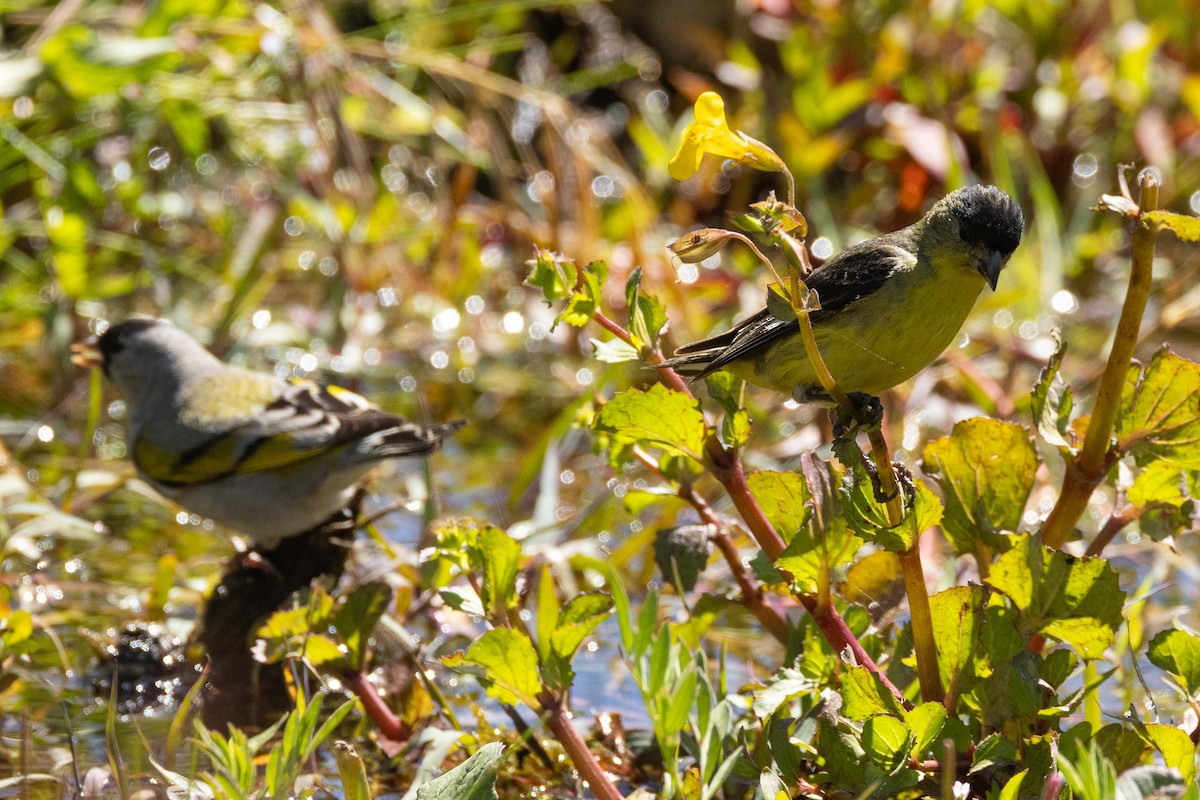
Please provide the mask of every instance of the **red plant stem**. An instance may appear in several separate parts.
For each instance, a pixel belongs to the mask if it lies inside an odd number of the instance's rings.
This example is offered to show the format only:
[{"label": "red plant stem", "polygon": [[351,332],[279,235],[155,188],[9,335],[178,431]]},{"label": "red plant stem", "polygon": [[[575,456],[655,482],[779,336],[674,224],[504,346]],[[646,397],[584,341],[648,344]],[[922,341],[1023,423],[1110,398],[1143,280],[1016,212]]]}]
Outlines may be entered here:
[{"label": "red plant stem", "polygon": [[571,722],[569,714],[562,704],[544,691],[538,698],[546,713],[545,721],[548,728],[563,747],[575,768],[594,794],[600,800],[624,800],[622,796],[590,751],[582,738]]},{"label": "red plant stem", "polygon": [[[710,439],[707,450],[714,467],[714,474],[723,485],[756,540],[772,562],[776,561],[786,546],[759,506],[748,485],[740,460]],[[910,706],[901,691],[894,686],[864,649],[832,603],[820,603],[816,597],[802,592],[794,592],[795,596],[812,616],[825,637],[838,653],[849,648],[857,664],[866,668],[877,676],[881,682],[905,707]],[[721,458],[722,463],[717,463],[715,455]]]},{"label": "red plant stem", "polygon": [[1143,507],[1130,506],[1112,514],[1090,544],[1085,553],[1087,557],[1098,557],[1117,534],[1128,525],[1138,519],[1144,511]]},{"label": "red plant stem", "polygon": [[[785,543],[766,516],[750,489],[739,457],[736,452],[727,451],[714,434],[705,441],[705,451],[711,472],[723,486],[756,542],[773,563],[785,550]],[[857,664],[866,668],[878,677],[881,682],[905,707],[910,706],[902,693],[890,681],[864,649],[832,604],[819,604],[816,597],[800,592],[793,593],[812,616],[825,637],[838,654],[849,648]],[[659,369],[658,374],[663,383],[675,390],[695,398],[687,384],[674,369]],[[598,310],[593,317],[601,326],[626,343],[633,345],[629,332]],[[661,364],[665,360],[657,350],[648,347],[643,350],[643,356],[653,365]]]},{"label": "red plant stem", "polygon": [[709,438],[705,444],[706,453],[714,475],[723,486],[756,541],[771,561],[776,561],[786,549],[786,544],[766,516],[750,489],[740,460],[735,453],[726,450],[714,436]]},{"label": "red plant stem", "polygon": [[788,626],[783,616],[765,602],[761,586],[750,573],[743,561],[726,527],[706,503],[690,487],[685,498],[700,514],[705,521],[716,526],[717,532],[713,539],[714,543],[721,552],[729,565],[732,573],[742,592],[743,602],[769,633],[786,646],[788,642]]},{"label": "red plant stem", "polygon": [[402,720],[387,706],[365,674],[356,670],[346,670],[342,676],[342,680],[361,702],[367,715],[371,719],[382,734],[393,741],[400,742],[407,741],[411,736],[412,732],[408,725]]}]

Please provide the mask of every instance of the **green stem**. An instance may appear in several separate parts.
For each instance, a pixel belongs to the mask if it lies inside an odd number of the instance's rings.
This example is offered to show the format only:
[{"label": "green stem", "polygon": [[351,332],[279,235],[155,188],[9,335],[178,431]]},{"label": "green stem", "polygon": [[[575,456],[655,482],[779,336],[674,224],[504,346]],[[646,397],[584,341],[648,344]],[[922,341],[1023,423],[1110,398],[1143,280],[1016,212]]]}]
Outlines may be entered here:
[{"label": "green stem", "polygon": [[[943,702],[944,694],[940,679],[936,646],[929,600],[919,549],[919,542],[915,541],[909,549],[899,554],[909,606],[918,676],[923,700],[930,702]],[[889,499],[885,503],[890,527],[899,526],[903,520],[903,503],[892,463],[888,444],[881,428],[872,427],[868,434],[882,494]],[[807,310],[797,309],[797,317],[806,352],[824,390],[853,418],[863,425],[868,421],[860,419],[860,411],[840,387],[821,358]]]},{"label": "green stem", "polygon": [[[1085,721],[1090,723],[1093,735],[1103,726],[1103,718],[1098,689],[1094,688],[1084,697],[1084,709]],[[1083,678],[1085,685],[1095,687],[1098,680],[1098,669],[1094,660],[1087,660],[1084,665],[1085,672]]]},{"label": "green stem", "polygon": [[1104,479],[1116,459],[1113,452],[1112,431],[1120,405],[1129,365],[1138,341],[1139,331],[1150,293],[1153,262],[1158,226],[1145,222],[1142,215],[1157,208],[1159,184],[1157,177],[1148,171],[1142,173],[1139,183],[1139,206],[1132,239],[1132,263],[1127,293],[1090,419],[1081,452],[1067,467],[1062,492],[1044,524],[1041,533],[1042,541],[1050,547],[1061,548],[1073,531],[1094,490]]}]

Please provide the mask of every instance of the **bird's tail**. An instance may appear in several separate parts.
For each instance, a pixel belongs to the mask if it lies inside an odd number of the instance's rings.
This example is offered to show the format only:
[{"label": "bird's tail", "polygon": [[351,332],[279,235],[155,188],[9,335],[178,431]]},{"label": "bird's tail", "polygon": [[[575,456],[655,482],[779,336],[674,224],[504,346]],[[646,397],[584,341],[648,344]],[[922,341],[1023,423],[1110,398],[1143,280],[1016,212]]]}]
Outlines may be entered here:
[{"label": "bird's tail", "polygon": [[372,460],[398,457],[424,455],[431,453],[440,447],[442,441],[466,425],[466,420],[453,421],[426,426],[408,422],[375,433],[365,438],[358,449],[361,454]]},{"label": "bird's tail", "polygon": [[705,339],[689,343],[677,348],[672,357],[655,366],[659,368],[672,368],[681,375],[694,382],[718,370],[728,359],[721,356],[727,356],[741,327],[740,325],[733,329]]},{"label": "bird's tail", "polygon": [[711,365],[713,360],[721,350],[715,348],[685,353],[681,347],[674,356],[652,366],[657,369],[671,368],[691,382],[712,373]]}]

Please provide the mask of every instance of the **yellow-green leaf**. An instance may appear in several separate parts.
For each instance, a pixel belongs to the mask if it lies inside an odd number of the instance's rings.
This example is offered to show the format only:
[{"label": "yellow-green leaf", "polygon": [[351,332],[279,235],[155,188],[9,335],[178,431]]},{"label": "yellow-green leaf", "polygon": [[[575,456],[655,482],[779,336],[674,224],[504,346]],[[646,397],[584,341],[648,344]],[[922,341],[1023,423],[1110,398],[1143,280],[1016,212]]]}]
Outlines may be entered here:
[{"label": "yellow-green leaf", "polygon": [[972,676],[967,671],[975,659],[985,593],[983,587],[975,584],[950,588],[931,597],[930,601],[935,641],[938,657],[938,666],[943,686],[959,695],[967,688]]},{"label": "yellow-green leaf", "polygon": [[1100,658],[1114,639],[1116,627],[1120,624],[1125,592],[1120,589],[1118,575],[1106,561],[1096,558],[1076,558],[1043,546],[1027,534],[1014,537],[1011,549],[996,560],[989,574],[987,582],[1010,599],[1019,612],[1019,626],[1024,636],[1039,632],[1070,644],[1086,659]]},{"label": "yellow-green leaf", "polygon": [[1139,464],[1146,464],[1156,460],[1169,462],[1188,469],[1200,468],[1200,365],[1173,353],[1165,346],[1155,353],[1149,365],[1143,370],[1135,363],[1128,373],[1115,431],[1120,449],[1133,455]]},{"label": "yellow-green leaf", "polygon": [[1144,213],[1141,218],[1144,222],[1161,226],[1175,234],[1181,241],[1200,242],[1200,217],[1190,216],[1159,210]]},{"label": "yellow-green leaf", "polygon": [[521,702],[534,709],[539,708],[536,697],[541,690],[536,653],[530,640],[518,631],[505,628],[488,630],[463,653],[457,653],[444,659],[444,663],[451,669],[476,676],[484,687],[488,695],[503,703],[514,704]]},{"label": "yellow-green leaf", "polygon": [[594,430],[607,433],[620,442],[660,448],[671,454],[687,455],[696,460],[700,459],[708,429],[696,400],[657,383],[646,391],[631,389],[617,395],[600,409],[593,424]]},{"label": "yellow-green leaf", "polygon": [[863,725],[862,738],[862,745],[866,755],[872,762],[887,772],[892,772],[905,763],[911,743],[911,737],[904,723],[894,717],[882,713],[867,720]]},{"label": "yellow-green leaf", "polygon": [[1000,533],[1016,531],[1038,467],[1038,458],[1029,434],[1020,425],[979,417],[955,424],[951,435],[930,442],[923,452],[923,470],[936,479],[942,489],[945,506],[943,527],[958,554],[973,553],[978,542],[996,547]]},{"label": "yellow-green leaf", "polygon": [[800,474],[792,472],[759,471],[748,476],[748,484],[761,509],[786,543],[790,542],[807,520],[810,514],[808,505],[810,497],[806,483]]},{"label": "yellow-green leaf", "polygon": [[1151,663],[1174,676],[1181,686],[1194,701],[1200,694],[1200,638],[1184,630],[1165,630],[1154,636],[1149,645],[1148,656]]}]

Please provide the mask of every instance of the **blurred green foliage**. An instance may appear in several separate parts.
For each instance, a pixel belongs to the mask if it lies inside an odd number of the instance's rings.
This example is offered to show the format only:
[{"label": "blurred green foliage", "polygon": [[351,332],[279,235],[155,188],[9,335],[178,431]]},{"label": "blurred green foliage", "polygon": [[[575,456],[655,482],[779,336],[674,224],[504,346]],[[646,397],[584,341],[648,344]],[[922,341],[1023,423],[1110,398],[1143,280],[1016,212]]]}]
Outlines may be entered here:
[{"label": "blurred green foliage", "polygon": [[[17,743],[25,735],[51,755],[31,765],[40,774],[68,761],[61,699],[69,700],[81,766],[102,763],[104,717],[90,685],[111,628],[160,616],[184,633],[231,546],[211,525],[165,505],[134,478],[125,460],[120,403],[67,363],[68,345],[106,321],[141,312],[169,318],[238,364],[347,383],[391,410],[419,418],[471,420],[423,477],[386,473],[376,482],[376,508],[400,498],[409,513],[385,517],[361,556],[367,580],[384,573],[394,596],[383,641],[421,641],[420,670],[474,641],[484,663],[483,611],[514,615],[526,589],[516,563],[472,562],[451,526],[425,531],[434,515],[485,518],[560,586],[564,619],[589,632],[601,615],[570,606],[613,574],[638,601],[655,574],[655,533],[695,521],[689,506],[654,481],[632,448],[648,441],[664,473],[711,498],[718,515],[732,510],[695,466],[704,418],[674,395],[665,434],[630,437],[618,413],[663,390],[627,394],[597,412],[594,400],[656,379],[588,320],[604,305],[646,345],[671,346],[709,332],[761,303],[764,279],[754,258],[732,246],[697,265],[671,262],[665,243],[781,189],[778,179],[708,157],[688,182],[671,183],[666,167],[694,98],[711,88],[725,96],[732,124],[773,147],[793,169],[815,256],[917,219],[930,200],[969,180],[992,181],[1020,201],[1030,225],[1009,269],[946,358],[885,398],[897,460],[924,452],[930,478],[976,469],[954,423],[982,412],[1022,456],[1005,509],[946,493],[948,546],[925,569],[939,589],[953,585],[996,536],[1030,528],[1053,506],[1057,461],[1031,459],[1017,424],[1070,437],[1070,411],[1029,393],[1061,336],[1071,342],[1059,373],[1082,398],[1092,394],[1126,282],[1128,236],[1117,219],[1090,211],[1126,162],[1163,175],[1162,207],[1200,213],[1200,48],[1191,11],[1172,3],[641,2],[227,1],[0,0],[0,659],[0,779],[20,772]],[[670,779],[717,792],[733,763],[723,748],[751,723],[731,717],[730,698],[751,706],[767,742],[754,767],[774,765],[793,787],[812,772],[790,744],[830,722],[788,717],[786,698],[829,682],[844,666],[807,622],[787,648],[767,641],[758,620],[722,595],[732,576],[716,562],[700,576],[704,605],[664,590],[646,604],[678,627],[617,613],[636,668],[631,678],[609,646],[555,648],[554,688],[575,679],[576,704],[657,729],[671,749],[703,750],[696,773]],[[1081,711],[1082,693],[1049,714],[1034,699],[969,685],[980,713],[1087,719],[1097,737],[1066,752],[1073,787],[1096,748],[1123,769],[1140,759],[1143,741],[1186,759],[1174,723],[1195,707],[1190,640],[1153,638],[1150,660],[1182,688],[1134,668],[1148,638],[1174,620],[1196,629],[1194,473],[1148,468],[1102,485],[1080,524],[1089,536],[1133,502],[1137,508],[1101,577],[1134,597],[1116,641],[1097,639],[1116,669],[1094,707]],[[727,412],[723,440],[740,445],[757,475],[794,475],[798,455],[828,439],[824,414],[753,391],[715,398]],[[1159,382],[1175,355],[1151,358],[1165,339],[1184,357],[1200,353],[1196,251],[1162,236],[1140,353]],[[904,757],[926,751],[944,721],[880,706],[872,717],[871,773],[913,778]],[[410,723],[469,706],[486,741],[482,694],[459,686],[454,700],[434,703],[419,680],[402,701]],[[845,611],[874,658],[899,630],[892,603]],[[562,316],[522,283],[534,255],[571,305]],[[503,594],[475,598],[461,576],[484,567],[504,573]],[[1002,737],[976,751],[975,764],[1008,770],[1019,756]],[[683,703],[655,694],[684,682],[712,724],[688,727]],[[851,778],[862,744],[839,739],[832,770]],[[1024,563],[990,576],[990,585],[1015,598]],[[1101,711],[1118,717],[1133,704],[1147,725],[1101,728]],[[1146,440],[1133,450],[1141,467],[1172,444]],[[937,603],[981,614],[977,600],[946,593]],[[372,779],[401,786],[418,770],[411,764]],[[146,748],[125,743],[134,770],[149,771]],[[997,628],[1012,638],[1041,608]],[[892,681],[913,680],[900,657],[887,666]],[[1099,679],[1072,663],[1061,668],[1090,687]],[[788,478],[756,477],[765,498]],[[738,664],[729,688],[710,674]],[[783,500],[767,501],[773,518],[790,514]],[[653,770],[624,774],[653,785]],[[1040,748],[1018,754],[1036,767]]]}]

